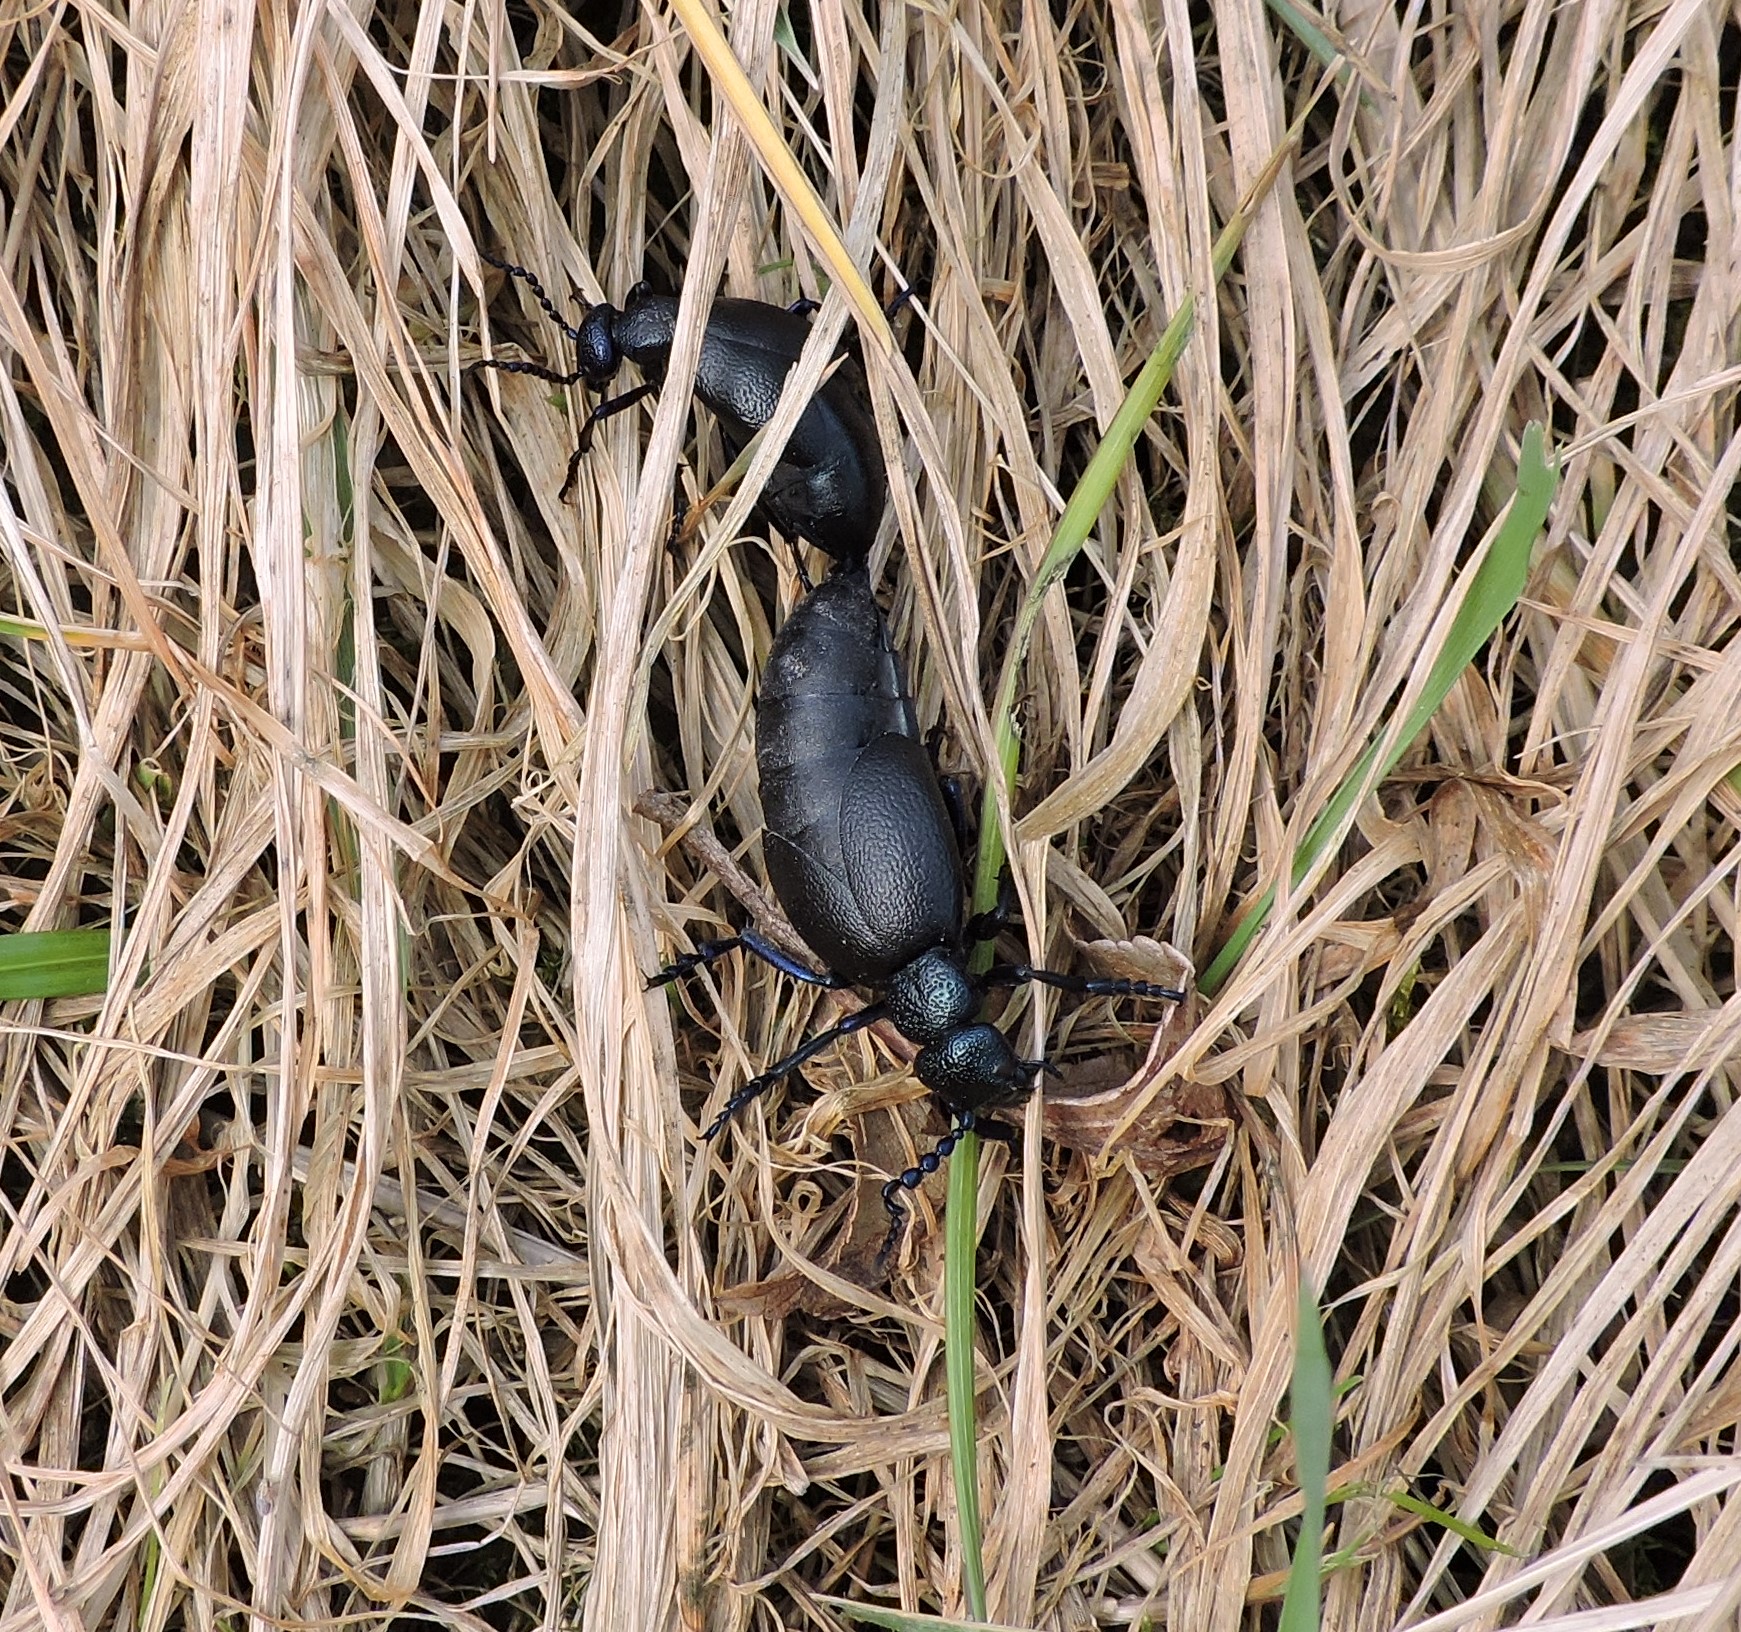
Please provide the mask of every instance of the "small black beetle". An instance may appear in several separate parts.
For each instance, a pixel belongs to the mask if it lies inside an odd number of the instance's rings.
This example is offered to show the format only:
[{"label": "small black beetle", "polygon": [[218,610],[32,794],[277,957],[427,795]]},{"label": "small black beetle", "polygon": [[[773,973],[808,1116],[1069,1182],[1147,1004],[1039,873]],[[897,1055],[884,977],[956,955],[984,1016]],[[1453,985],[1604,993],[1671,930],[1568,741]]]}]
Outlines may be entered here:
[{"label": "small black beetle", "polygon": [[742,1085],[702,1134],[710,1140],[762,1092],[842,1037],[885,1018],[920,1048],[914,1068],[953,1123],[937,1147],[882,1188],[891,1223],[881,1259],[897,1244],[906,1214],[900,1196],[934,1172],[968,1130],[1008,1134],[981,1114],[1020,1101],[1048,1062],[1019,1059],[999,1030],[976,1019],[986,989],[1037,981],[1074,993],[1184,1000],[1185,992],[1143,982],[1071,976],[1022,964],[1000,966],[977,978],[966,970],[967,947],[999,932],[1001,912],[964,922],[962,865],[954,824],[920,733],[901,664],[862,565],[841,568],[801,601],[776,635],[762,681],[757,711],[757,763],[765,825],[763,849],[769,880],[796,929],[829,966],[822,974],[785,955],[752,931],[703,945],[663,969],[648,985],[662,985],[741,946],[801,981],[825,987],[866,986],[882,996]]},{"label": "small black beetle", "polygon": [[[861,559],[873,544],[886,502],[886,473],[874,421],[867,408],[863,374],[853,359],[843,358],[801,413],[782,457],[763,489],[759,505],[779,530],[845,560]],[[733,459],[772,416],[786,377],[799,358],[810,329],[806,314],[816,303],[802,301],[790,310],[752,300],[719,298],[709,313],[694,384],[695,395],[713,411]],[[628,359],[648,376],[646,383],[597,405],[586,418],[559,497],[567,497],[596,424],[648,396],[664,379],[677,319],[678,299],[653,293],[644,281],[631,288],[622,308],[603,303],[588,308],[578,328],[566,322],[535,276],[525,268],[484,255],[486,262],[526,281],[540,305],[577,345],[577,367],[566,375],[539,364],[484,359],[472,366],[530,375],[564,387],[581,382],[601,390]]]}]

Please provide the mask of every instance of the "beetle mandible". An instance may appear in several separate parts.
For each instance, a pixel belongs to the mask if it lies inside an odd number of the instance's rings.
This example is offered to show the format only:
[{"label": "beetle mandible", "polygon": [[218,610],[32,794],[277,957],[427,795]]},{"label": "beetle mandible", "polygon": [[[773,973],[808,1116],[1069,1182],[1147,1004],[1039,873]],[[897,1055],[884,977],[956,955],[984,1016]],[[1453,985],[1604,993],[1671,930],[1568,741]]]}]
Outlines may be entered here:
[{"label": "beetle mandible", "polygon": [[802,600],[779,630],[765,667],[757,709],[756,754],[765,825],[763,851],[770,882],[792,923],[827,966],[818,972],[783,953],[752,930],[701,945],[662,970],[648,985],[669,982],[741,946],[799,980],[824,987],[864,986],[880,995],[868,1005],[740,1086],[702,1134],[709,1141],[761,1093],[842,1037],[886,1018],[919,1048],[914,1070],[952,1121],[936,1148],[882,1187],[891,1221],[879,1262],[896,1247],[906,1218],[901,1195],[935,1172],[965,1132],[1009,1133],[983,1114],[1022,1100],[1048,1062],[1020,1059],[997,1028],[977,1019],[986,990],[1036,981],[1075,993],[1184,1001],[1184,991],[1132,980],[1077,977],[1024,964],[1002,965],[976,977],[965,966],[970,946],[999,932],[1001,912],[965,921],[963,868],[954,824],[924,743],[900,660],[862,564],[840,568]]},{"label": "beetle mandible", "polygon": [[[874,421],[866,406],[863,373],[851,358],[842,358],[805,407],[760,497],[760,507],[779,530],[847,561],[864,557],[874,542],[886,501],[886,472]],[[605,303],[588,307],[578,328],[567,321],[528,269],[485,255],[485,261],[525,281],[544,310],[577,345],[576,368],[565,374],[535,363],[482,359],[473,367],[525,374],[565,387],[583,382],[597,392],[610,383],[626,358],[648,376],[642,384],[596,405],[585,420],[559,496],[567,498],[596,424],[640,401],[664,382],[677,320],[677,297],[655,294],[644,281],[631,288],[621,308]],[[810,300],[786,309],[759,301],[721,297],[710,307],[693,389],[719,420],[723,439],[733,459],[773,415],[787,374],[797,362],[809,332]]]}]

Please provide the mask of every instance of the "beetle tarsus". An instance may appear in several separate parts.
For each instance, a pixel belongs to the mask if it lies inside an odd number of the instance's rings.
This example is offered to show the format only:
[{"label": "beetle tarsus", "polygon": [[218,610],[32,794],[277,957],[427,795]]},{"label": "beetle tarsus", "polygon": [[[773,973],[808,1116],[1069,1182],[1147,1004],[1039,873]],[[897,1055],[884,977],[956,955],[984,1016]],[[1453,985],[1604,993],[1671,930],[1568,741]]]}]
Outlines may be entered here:
[{"label": "beetle tarsus", "polygon": [[558,491],[558,503],[569,501],[576,491],[578,472],[585,449],[577,447],[571,455],[565,471],[564,481]]},{"label": "beetle tarsus", "polygon": [[744,944],[742,935],[734,935],[729,937],[698,943],[692,952],[679,956],[645,981],[645,989],[649,990],[678,981],[699,968],[706,967]]},{"label": "beetle tarsus", "polygon": [[892,322],[898,314],[916,298],[916,290],[913,285],[903,284],[884,308],[885,320]]}]

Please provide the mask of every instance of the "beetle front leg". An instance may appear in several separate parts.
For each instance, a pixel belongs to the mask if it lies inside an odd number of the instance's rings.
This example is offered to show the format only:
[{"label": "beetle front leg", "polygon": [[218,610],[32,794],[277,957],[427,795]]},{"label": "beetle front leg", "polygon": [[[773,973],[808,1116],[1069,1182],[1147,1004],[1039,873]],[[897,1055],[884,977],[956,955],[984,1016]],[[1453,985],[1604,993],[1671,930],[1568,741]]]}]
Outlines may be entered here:
[{"label": "beetle front leg", "polygon": [[776,1083],[843,1037],[876,1023],[887,1016],[885,1005],[876,1002],[850,1016],[839,1024],[812,1038],[791,1054],[747,1082],[734,1093],[700,1136],[705,1143],[714,1139],[737,1114]]},{"label": "beetle front leg", "polygon": [[590,447],[592,435],[597,423],[626,410],[650,395],[655,388],[654,382],[645,382],[631,390],[597,404],[588,416],[581,428],[578,454],[584,454]]}]

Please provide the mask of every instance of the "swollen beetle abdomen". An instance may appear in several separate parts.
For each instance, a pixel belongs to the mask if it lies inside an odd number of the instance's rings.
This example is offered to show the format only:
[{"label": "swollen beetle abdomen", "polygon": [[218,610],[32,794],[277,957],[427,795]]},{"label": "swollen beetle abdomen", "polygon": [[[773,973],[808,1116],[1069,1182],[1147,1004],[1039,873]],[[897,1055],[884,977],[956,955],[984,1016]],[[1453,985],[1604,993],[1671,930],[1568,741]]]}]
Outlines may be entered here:
[{"label": "swollen beetle abdomen", "polygon": [[862,567],[841,569],[799,603],[778,633],[764,672],[757,714],[757,764],[765,819],[764,856],[777,894],[799,932],[844,977],[877,984],[929,947],[955,943],[961,926],[961,868],[954,834],[881,613]]}]

